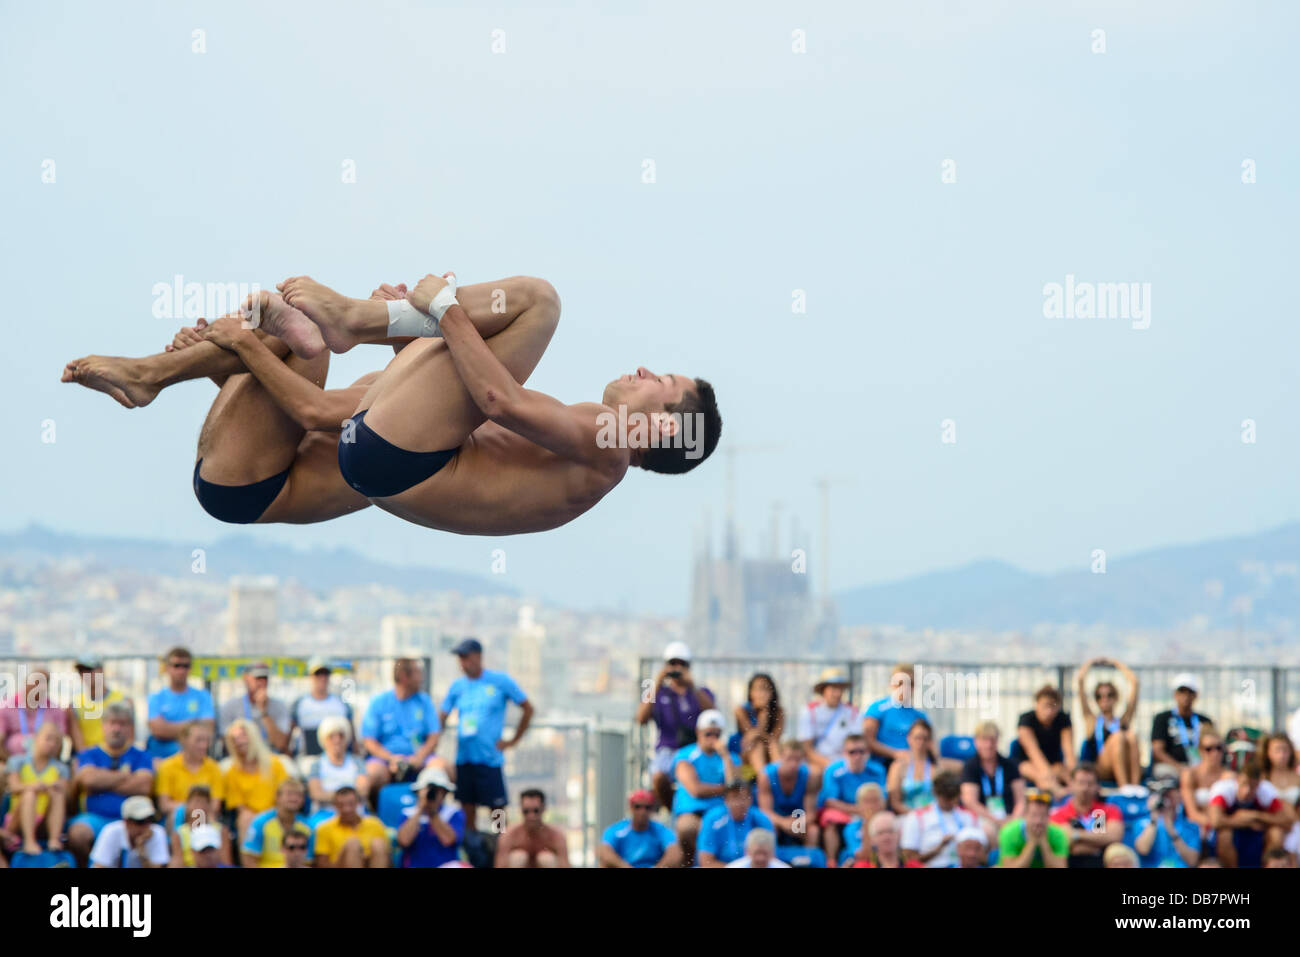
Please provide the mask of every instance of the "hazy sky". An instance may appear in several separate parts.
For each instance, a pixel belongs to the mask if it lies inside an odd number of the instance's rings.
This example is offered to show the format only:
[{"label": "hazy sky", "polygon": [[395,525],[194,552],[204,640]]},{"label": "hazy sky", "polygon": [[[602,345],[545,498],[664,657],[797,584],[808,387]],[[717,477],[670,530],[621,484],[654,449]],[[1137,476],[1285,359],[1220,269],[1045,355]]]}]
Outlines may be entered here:
[{"label": "hazy sky", "polygon": [[[156,282],[272,283],[304,271],[350,294],[451,268],[467,283],[527,272],[551,279],[564,300],[562,325],[530,384],[570,402],[597,398],[605,382],[640,365],[712,379],[725,421],[723,445],[759,446],[737,455],[737,505],[751,550],[775,500],[815,532],[817,475],[843,481],[833,488],[832,584],[839,589],[994,556],[1039,571],[1086,565],[1094,547],[1115,556],[1158,545],[1255,531],[1297,518],[1296,241],[1298,165],[1296,3],[901,3],[559,3],[537,6],[224,2],[0,5],[0,267],[11,298],[0,365],[5,463],[0,528],[38,521],[66,531],[164,538],[198,548],[231,531],[202,512],[189,489],[196,435],[214,387],[187,383],[137,412],[57,379],[64,361],[90,352],[133,355],[158,351],[182,322],[152,315]],[[349,545],[387,559],[488,573],[492,548],[505,548],[509,581],[522,590],[581,605],[684,609],[691,538],[708,508],[718,520],[726,507],[722,457],[681,478],[635,474],[593,511],[559,531],[497,541],[421,530],[377,510],[311,528],[259,526],[251,534],[285,542]],[[1149,329],[1122,319],[1045,319],[1043,285],[1075,281],[1150,283]],[[331,380],[345,384],[388,358],[373,347],[336,359]],[[807,313],[792,313],[793,290],[806,290]],[[1245,418],[1256,421],[1257,443],[1240,441]],[[957,442],[941,442],[942,420],[954,420]],[[806,54],[792,52],[793,30],[806,31]],[[56,442],[42,443],[43,421],[55,421]],[[1259,181],[1241,182],[1249,158]]]}]

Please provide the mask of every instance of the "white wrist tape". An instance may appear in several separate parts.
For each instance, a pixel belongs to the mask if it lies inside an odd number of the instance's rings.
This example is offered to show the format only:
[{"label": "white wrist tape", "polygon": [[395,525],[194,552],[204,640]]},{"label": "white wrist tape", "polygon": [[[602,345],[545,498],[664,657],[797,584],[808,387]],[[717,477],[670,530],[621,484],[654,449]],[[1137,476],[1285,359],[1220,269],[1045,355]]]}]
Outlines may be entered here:
[{"label": "white wrist tape", "polygon": [[441,337],[438,319],[420,311],[404,300],[391,300],[386,303],[388,311],[388,338],[417,337]]},{"label": "white wrist tape", "polygon": [[460,304],[456,298],[457,282],[455,274],[449,274],[446,278],[447,285],[438,292],[430,304],[429,311],[436,321],[440,321],[451,306]]}]

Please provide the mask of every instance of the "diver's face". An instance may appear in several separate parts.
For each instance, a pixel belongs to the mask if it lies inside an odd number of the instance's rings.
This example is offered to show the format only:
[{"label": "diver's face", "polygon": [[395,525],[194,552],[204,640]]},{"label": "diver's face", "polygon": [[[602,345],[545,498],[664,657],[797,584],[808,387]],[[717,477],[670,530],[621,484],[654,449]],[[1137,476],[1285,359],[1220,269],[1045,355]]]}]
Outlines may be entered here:
[{"label": "diver's face", "polygon": [[632,411],[659,411],[680,401],[688,389],[693,388],[694,382],[690,377],[680,374],[657,374],[644,367],[638,367],[635,372],[624,375],[607,384],[604,395],[604,403],[612,407],[623,405]]}]

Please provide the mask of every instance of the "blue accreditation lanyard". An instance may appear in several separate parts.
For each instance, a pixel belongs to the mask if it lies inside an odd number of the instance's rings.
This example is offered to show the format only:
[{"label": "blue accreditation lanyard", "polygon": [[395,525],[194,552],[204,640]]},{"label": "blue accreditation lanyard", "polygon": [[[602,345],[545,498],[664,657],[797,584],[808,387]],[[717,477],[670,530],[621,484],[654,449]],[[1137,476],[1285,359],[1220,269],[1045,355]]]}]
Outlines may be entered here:
[{"label": "blue accreditation lanyard", "polygon": [[990,779],[981,766],[981,788],[985,799],[995,795],[1002,795],[1004,784],[1004,771],[1000,761],[996,768],[993,784],[990,787]]},{"label": "blue accreditation lanyard", "polygon": [[1191,734],[1189,739],[1188,724],[1180,714],[1174,713],[1178,724],[1180,739],[1186,753],[1198,749],[1200,725],[1199,718],[1194,712],[1191,718]]},{"label": "blue accreditation lanyard", "polygon": [[1114,732],[1120,730],[1120,720],[1116,718],[1107,723],[1103,715],[1097,714],[1094,734],[1098,756],[1099,758],[1104,748],[1104,743],[1106,739],[1105,731]]},{"label": "blue accreditation lanyard", "polygon": [[[27,722],[27,710],[24,706],[18,709],[18,714],[20,725],[20,733],[24,738],[28,735]],[[34,734],[41,726],[46,709],[37,707],[36,725],[32,732]]]}]

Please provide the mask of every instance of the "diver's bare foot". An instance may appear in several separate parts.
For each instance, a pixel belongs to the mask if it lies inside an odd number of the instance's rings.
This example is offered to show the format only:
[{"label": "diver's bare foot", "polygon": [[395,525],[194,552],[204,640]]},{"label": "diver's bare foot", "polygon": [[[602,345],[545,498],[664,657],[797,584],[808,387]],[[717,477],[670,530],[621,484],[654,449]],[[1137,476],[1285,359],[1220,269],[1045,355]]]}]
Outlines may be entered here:
[{"label": "diver's bare foot", "polygon": [[242,310],[244,318],[250,322],[253,328],[261,328],[268,334],[281,340],[300,358],[312,358],[326,349],[326,339],[322,338],[322,332],[308,315],[286,302],[285,298],[278,294],[264,290],[246,300]]},{"label": "diver's bare foot", "polygon": [[301,276],[287,279],[277,285],[286,303],[305,314],[317,326],[326,346],[334,353],[345,353],[362,341],[356,330],[360,323],[354,305],[357,301],[348,298],[309,277]]},{"label": "diver's bare foot", "polygon": [[161,386],[147,381],[141,370],[139,360],[125,358],[92,355],[67,363],[61,377],[62,382],[74,382],[109,395],[126,408],[138,408],[148,405],[158,394]]}]

